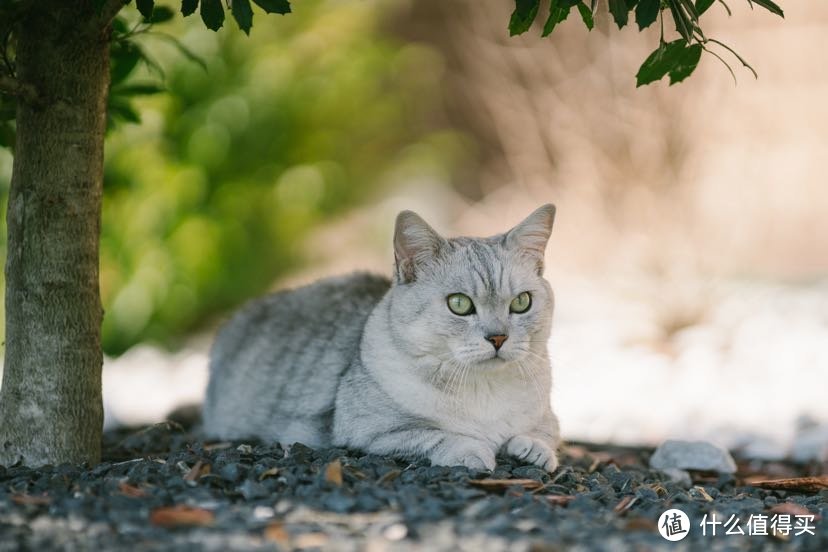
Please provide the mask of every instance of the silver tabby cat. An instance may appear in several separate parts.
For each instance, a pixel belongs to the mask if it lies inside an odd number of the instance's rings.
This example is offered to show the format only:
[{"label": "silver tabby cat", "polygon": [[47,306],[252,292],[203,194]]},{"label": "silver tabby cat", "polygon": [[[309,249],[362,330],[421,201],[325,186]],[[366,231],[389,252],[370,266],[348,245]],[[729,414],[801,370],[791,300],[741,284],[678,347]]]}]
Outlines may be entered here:
[{"label": "silver tabby cat", "polygon": [[328,279],[294,290],[279,292],[247,305],[219,333],[211,353],[210,378],[204,410],[205,432],[219,438],[253,437],[290,444],[298,441],[311,446],[339,446],[410,459],[427,458],[435,465],[462,465],[474,469],[494,469],[496,452],[502,451],[551,471],[557,467],[558,423],[550,405],[551,372],[547,348],[554,302],[552,290],[542,275],[544,254],[555,214],[554,205],[544,205],[507,233],[485,238],[443,238],[415,213],[406,210],[397,216],[394,244],[396,262],[393,281],[366,273]]}]

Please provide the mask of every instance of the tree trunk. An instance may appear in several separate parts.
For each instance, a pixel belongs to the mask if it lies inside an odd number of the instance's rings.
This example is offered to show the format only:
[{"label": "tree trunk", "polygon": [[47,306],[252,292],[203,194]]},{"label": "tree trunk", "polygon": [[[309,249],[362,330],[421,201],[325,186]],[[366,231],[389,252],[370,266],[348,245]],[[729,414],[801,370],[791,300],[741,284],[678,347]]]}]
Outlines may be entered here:
[{"label": "tree trunk", "polygon": [[102,189],[103,144],[109,72],[108,28],[93,9],[93,1],[42,0],[30,3],[32,7],[18,24],[17,74],[20,81],[35,86],[38,100],[17,104],[17,139],[7,214],[8,254],[6,265],[6,351],[0,402],[0,465],[22,460],[27,465],[96,462],[100,459],[102,420],[100,327],[102,314],[99,292],[98,248]]}]

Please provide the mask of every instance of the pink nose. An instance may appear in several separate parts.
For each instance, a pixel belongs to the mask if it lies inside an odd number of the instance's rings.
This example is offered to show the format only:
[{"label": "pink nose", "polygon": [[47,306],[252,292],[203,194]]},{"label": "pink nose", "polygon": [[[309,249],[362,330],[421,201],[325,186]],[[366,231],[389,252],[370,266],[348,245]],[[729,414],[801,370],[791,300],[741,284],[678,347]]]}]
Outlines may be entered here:
[{"label": "pink nose", "polygon": [[508,335],[504,335],[490,335],[485,338],[493,345],[496,350],[499,350],[504,342],[508,339]]}]

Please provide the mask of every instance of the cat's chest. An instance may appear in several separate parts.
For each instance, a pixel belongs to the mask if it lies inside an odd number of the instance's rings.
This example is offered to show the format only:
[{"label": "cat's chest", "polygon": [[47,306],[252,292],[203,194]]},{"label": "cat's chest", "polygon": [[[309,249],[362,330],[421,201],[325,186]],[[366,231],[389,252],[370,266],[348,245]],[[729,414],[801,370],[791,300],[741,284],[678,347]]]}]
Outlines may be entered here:
[{"label": "cat's chest", "polygon": [[482,439],[499,445],[515,435],[524,434],[536,429],[549,406],[549,393],[548,382],[536,375],[534,379],[519,378],[506,373],[499,377],[475,377],[463,376],[460,383],[449,381],[447,386],[435,385],[433,380],[422,377],[408,366],[399,367],[395,364],[387,364],[386,369],[377,372],[378,381],[387,394],[406,413],[431,421],[435,426],[447,431]]},{"label": "cat's chest", "polygon": [[435,410],[440,425],[446,429],[464,434],[473,435],[495,442],[504,441],[513,436],[529,432],[535,428],[543,415],[543,402],[529,390],[518,385],[512,386],[480,386],[471,386],[458,396],[444,398]]}]

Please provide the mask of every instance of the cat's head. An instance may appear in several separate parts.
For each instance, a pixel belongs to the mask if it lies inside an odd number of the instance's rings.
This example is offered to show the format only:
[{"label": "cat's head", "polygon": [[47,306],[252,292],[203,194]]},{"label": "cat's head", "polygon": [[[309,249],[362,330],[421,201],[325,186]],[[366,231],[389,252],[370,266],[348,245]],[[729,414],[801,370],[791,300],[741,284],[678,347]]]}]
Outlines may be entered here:
[{"label": "cat's head", "polygon": [[554,301],[552,290],[543,276],[544,252],[551,233],[555,212],[554,205],[548,204],[539,208],[509,232],[486,238],[443,238],[413,211],[402,211],[397,218],[394,240],[395,260],[395,276],[390,298],[392,332],[396,339],[403,342],[407,351],[415,355],[436,357],[442,361],[465,366],[498,367],[507,362],[526,362],[538,357],[538,351],[544,351],[550,330]]}]

